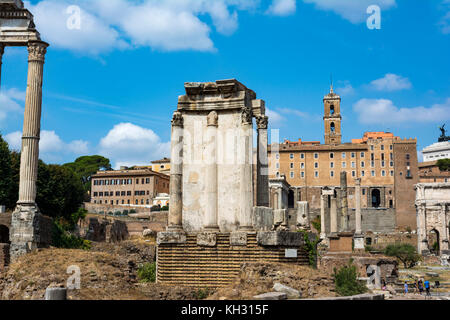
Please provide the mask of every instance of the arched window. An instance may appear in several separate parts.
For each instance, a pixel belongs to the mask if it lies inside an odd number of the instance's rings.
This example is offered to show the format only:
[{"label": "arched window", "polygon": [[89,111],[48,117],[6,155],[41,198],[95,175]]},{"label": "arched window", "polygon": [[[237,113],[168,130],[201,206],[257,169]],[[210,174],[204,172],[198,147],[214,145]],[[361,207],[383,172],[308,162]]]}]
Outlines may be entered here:
[{"label": "arched window", "polygon": [[330,115],[334,115],[335,113],[335,109],[334,105],[331,105],[330,108]]},{"label": "arched window", "polygon": [[334,133],[335,133],[335,125],[333,121],[330,126],[331,132]]}]

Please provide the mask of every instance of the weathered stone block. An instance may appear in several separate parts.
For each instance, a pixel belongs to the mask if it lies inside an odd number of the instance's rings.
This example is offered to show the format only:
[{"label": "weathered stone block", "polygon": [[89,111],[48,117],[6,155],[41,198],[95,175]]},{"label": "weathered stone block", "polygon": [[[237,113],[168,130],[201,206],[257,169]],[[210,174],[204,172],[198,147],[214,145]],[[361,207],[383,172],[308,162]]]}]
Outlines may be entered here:
[{"label": "weathered stone block", "polygon": [[55,300],[59,301],[63,300],[67,300],[67,289],[65,288],[47,288],[45,292],[45,300]]},{"label": "weathered stone block", "polygon": [[298,247],[304,245],[304,241],[303,234],[298,232],[276,231],[272,231],[268,232],[258,232],[257,237],[258,244],[262,246],[287,246]]},{"label": "weathered stone block", "polygon": [[247,233],[245,232],[232,232],[234,233],[230,233],[230,245],[233,246],[247,246]]},{"label": "weathered stone block", "polygon": [[255,230],[262,231],[270,231],[274,223],[274,212],[272,208],[262,207],[254,207],[253,210],[253,225]]},{"label": "weathered stone block", "polygon": [[287,224],[288,220],[288,214],[286,209],[277,209],[279,210],[274,210],[274,223],[275,225],[280,224]]},{"label": "weathered stone block", "polygon": [[273,290],[277,292],[284,293],[286,294],[288,298],[293,299],[297,299],[301,297],[301,293],[300,291],[280,283],[275,283],[273,287]]},{"label": "weathered stone block", "polygon": [[268,293],[262,294],[252,297],[256,300],[286,300],[287,298],[287,294],[282,292],[272,292]]},{"label": "weathered stone block", "polygon": [[199,233],[197,236],[197,245],[202,246],[208,247],[212,247],[216,246],[217,240],[217,234],[215,233]]},{"label": "weathered stone block", "polygon": [[170,244],[185,243],[186,241],[186,234],[183,232],[167,231],[165,232],[159,232],[157,236],[157,243],[158,245],[163,244]]}]

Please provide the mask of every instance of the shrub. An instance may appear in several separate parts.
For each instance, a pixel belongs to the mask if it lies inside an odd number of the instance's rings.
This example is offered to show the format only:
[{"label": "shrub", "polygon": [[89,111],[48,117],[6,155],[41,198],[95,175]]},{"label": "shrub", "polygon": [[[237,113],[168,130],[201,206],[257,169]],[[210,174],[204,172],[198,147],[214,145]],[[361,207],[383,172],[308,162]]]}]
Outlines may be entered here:
[{"label": "shrub", "polygon": [[450,159],[439,159],[437,162],[437,166],[439,167],[440,171],[450,171]]},{"label": "shrub", "polygon": [[146,282],[144,283],[151,282],[155,282],[156,280],[156,263],[154,262],[152,263],[146,263],[139,267],[138,271],[137,272],[140,282]]},{"label": "shrub", "polygon": [[210,294],[211,293],[209,288],[206,288],[202,289],[198,289],[196,293],[196,298],[199,300],[203,300],[207,298]]},{"label": "shrub", "polygon": [[163,206],[161,209],[161,211],[169,211],[169,205],[165,205],[167,206]]},{"label": "shrub", "polygon": [[405,244],[397,243],[395,244],[388,245],[385,249],[384,253],[388,256],[395,257],[403,263],[405,268],[410,268],[414,267],[417,263],[421,259],[414,246],[410,244]]},{"label": "shrub", "polygon": [[312,226],[319,232],[321,232],[321,219],[320,217],[316,217],[315,219],[311,221]]},{"label": "shrub", "polygon": [[136,212],[136,210],[134,209],[132,209],[128,212],[131,214],[135,214]]},{"label": "shrub", "polygon": [[116,216],[120,216],[123,214],[119,211],[117,211],[113,214]]},{"label": "shrub", "polygon": [[367,291],[367,287],[357,279],[358,275],[356,266],[352,264],[352,261],[350,260],[349,264],[339,269],[338,272],[335,267],[333,276],[337,293],[342,296],[350,296],[364,293]]},{"label": "shrub", "polygon": [[156,206],[152,206],[150,210],[152,212],[157,212],[161,211],[161,207],[158,205],[154,205]]},{"label": "shrub", "polygon": [[60,222],[54,220],[52,230],[52,245],[58,248],[73,249],[77,249],[90,250],[91,246],[91,242],[75,236],[71,234],[65,230],[66,227]]},{"label": "shrub", "polygon": [[124,216],[126,216],[130,213],[129,212],[128,210],[124,210],[123,213]]},{"label": "shrub", "polygon": [[316,268],[317,266],[317,245],[320,240],[319,238],[313,241],[310,240],[308,232],[302,230],[298,232],[300,232],[303,234],[305,245],[305,249],[308,253],[309,263],[311,267]]},{"label": "shrub", "polygon": [[368,252],[374,251],[374,248],[372,246],[368,245],[365,246],[365,251]]}]

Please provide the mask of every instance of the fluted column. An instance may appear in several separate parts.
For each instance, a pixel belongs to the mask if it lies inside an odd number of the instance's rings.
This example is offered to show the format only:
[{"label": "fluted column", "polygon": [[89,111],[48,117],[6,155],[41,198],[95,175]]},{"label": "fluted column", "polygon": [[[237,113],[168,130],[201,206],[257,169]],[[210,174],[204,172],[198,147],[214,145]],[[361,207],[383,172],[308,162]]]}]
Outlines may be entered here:
[{"label": "fluted column", "polygon": [[449,244],[449,232],[448,227],[449,229],[448,223],[449,225],[448,219],[446,213],[446,207],[447,207],[446,203],[442,203],[441,206],[441,214],[443,222],[443,226],[442,230],[444,234],[442,235],[441,254],[448,254],[450,249]]},{"label": "fluted column", "polygon": [[360,234],[362,233],[362,229],[361,222],[362,222],[361,217],[361,179],[356,179],[355,182],[355,234],[359,235]]},{"label": "fluted column", "polygon": [[29,57],[27,86],[24,119],[21,158],[20,173],[19,196],[18,205],[22,205],[31,206],[35,205],[36,193],[36,187],[39,152],[40,126],[42,102],[43,68],[45,58],[46,50],[48,43],[37,41],[35,42],[30,42],[28,46]]},{"label": "fluted column", "polygon": [[0,93],[1,91],[1,82],[2,66],[2,59],[4,51],[4,46],[0,44]]},{"label": "fluted column", "polygon": [[183,206],[182,199],[182,179],[183,135],[183,118],[181,112],[175,112],[173,116],[172,123],[171,146],[171,158],[170,181],[170,201],[167,231],[183,231],[182,222],[182,210]]},{"label": "fluted column", "polygon": [[207,163],[206,172],[206,193],[207,201],[205,210],[206,212],[204,230],[210,232],[219,232],[218,219],[218,177],[217,154],[217,141],[218,119],[218,114],[213,110],[207,117],[207,150],[206,159]]},{"label": "fluted column", "polygon": [[268,126],[268,116],[261,116],[257,118],[258,133],[257,152],[257,206],[265,207],[269,207],[269,183],[268,160],[268,134],[267,130]]},{"label": "fluted column", "polygon": [[331,228],[330,232],[333,236],[334,235],[337,233],[338,229],[337,220],[338,220],[337,213],[337,201],[336,197],[332,196],[331,198],[330,213],[330,222]]},{"label": "fluted column", "polygon": [[348,200],[347,179],[347,174],[344,170],[340,175],[341,193],[341,221],[340,230],[343,231],[348,231]]},{"label": "fluted column", "polygon": [[239,222],[240,226],[239,229],[243,231],[252,231],[253,229],[252,217],[253,203],[253,185],[252,160],[253,156],[252,121],[252,116],[251,109],[247,108],[243,110],[242,118],[240,146],[241,146],[240,169],[240,213]]},{"label": "fluted column", "polygon": [[426,224],[426,208],[424,203],[419,203],[416,205],[417,215],[417,224],[418,246],[418,253],[421,254],[428,251],[427,229]]},{"label": "fluted column", "polygon": [[324,196],[322,193],[320,197],[321,211],[321,224],[320,237],[321,239],[325,239],[326,237],[325,212],[325,201]]}]

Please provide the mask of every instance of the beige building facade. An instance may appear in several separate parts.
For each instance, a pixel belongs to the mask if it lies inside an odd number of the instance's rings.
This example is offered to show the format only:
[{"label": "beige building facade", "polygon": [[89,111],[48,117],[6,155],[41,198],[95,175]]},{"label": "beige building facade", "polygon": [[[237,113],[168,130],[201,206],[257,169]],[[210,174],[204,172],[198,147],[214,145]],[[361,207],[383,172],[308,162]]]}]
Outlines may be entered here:
[{"label": "beige building facade", "polygon": [[296,208],[299,201],[307,201],[313,216],[318,216],[320,209],[321,190],[325,187],[339,187],[341,172],[346,172],[348,184],[348,205],[350,209],[355,210],[355,179],[361,179],[361,209],[377,209],[379,214],[384,210],[388,214],[393,211],[395,215],[395,227],[415,229],[416,223],[414,201],[415,197],[414,186],[418,181],[418,171],[416,139],[402,139],[389,132],[366,132],[361,139],[353,139],[351,143],[341,143],[341,130],[340,97],[332,90],[324,99],[324,112],[325,144],[321,144],[319,141],[305,142],[300,139],[294,142],[286,140],[280,144],[271,146],[269,152],[269,164],[270,180],[284,176],[291,187],[288,203],[289,208]]},{"label": "beige building facade", "polygon": [[158,194],[165,193],[169,193],[169,176],[161,173],[155,172],[149,169],[138,169],[134,170],[100,171],[91,177],[92,188],[91,189],[91,203],[96,204],[102,204],[118,206],[153,206],[153,200]]}]

